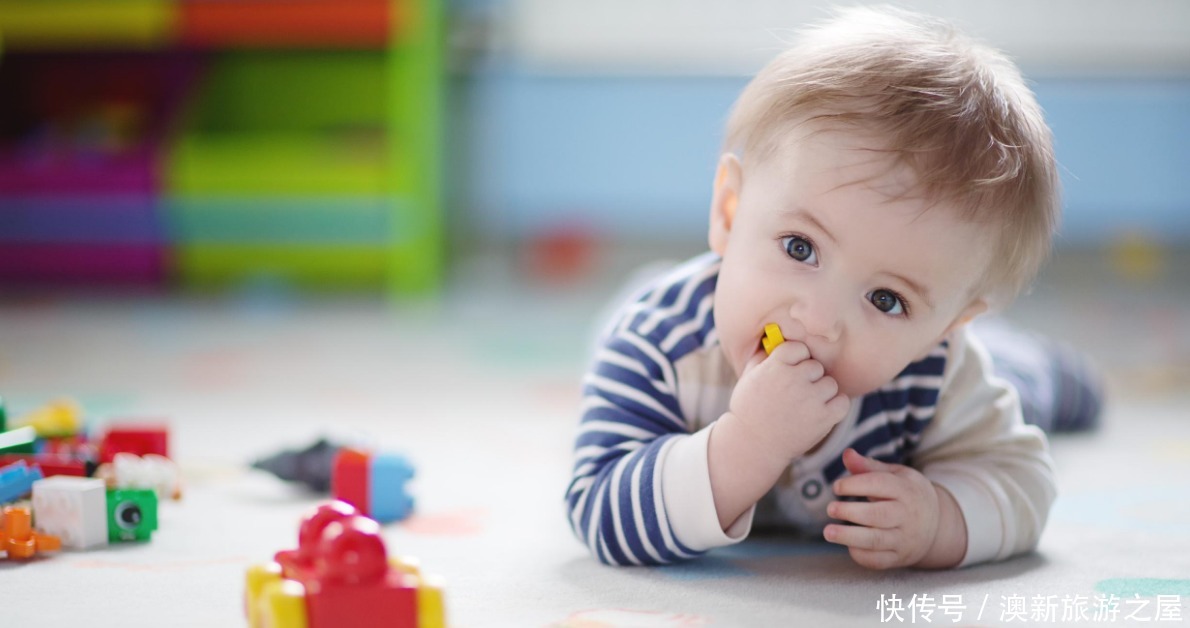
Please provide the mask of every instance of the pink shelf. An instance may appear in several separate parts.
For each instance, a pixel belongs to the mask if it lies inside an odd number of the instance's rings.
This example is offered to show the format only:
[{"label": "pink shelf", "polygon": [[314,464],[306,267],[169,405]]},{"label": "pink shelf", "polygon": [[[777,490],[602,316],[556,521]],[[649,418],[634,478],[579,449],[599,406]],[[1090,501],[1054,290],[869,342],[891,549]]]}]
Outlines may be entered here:
[{"label": "pink shelf", "polygon": [[166,245],[160,243],[144,244],[5,244],[0,247],[0,282],[13,283],[44,284],[48,283],[75,284],[101,283],[160,284],[164,282],[168,251]]}]

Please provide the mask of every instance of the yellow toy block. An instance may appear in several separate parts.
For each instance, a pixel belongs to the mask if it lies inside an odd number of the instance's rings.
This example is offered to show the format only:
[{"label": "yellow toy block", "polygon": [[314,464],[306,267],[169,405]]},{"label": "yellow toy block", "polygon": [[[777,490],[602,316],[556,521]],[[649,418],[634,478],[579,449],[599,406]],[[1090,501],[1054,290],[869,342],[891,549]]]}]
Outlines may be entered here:
[{"label": "yellow toy block", "polygon": [[769,323],[764,328],[764,336],[762,339],[762,344],[767,356],[770,355],[777,346],[785,341],[778,324],[774,323]]},{"label": "yellow toy block", "polygon": [[423,579],[418,588],[418,628],[446,628],[444,594],[444,581],[436,576],[428,576]]},{"label": "yellow toy block", "polygon": [[266,587],[273,583],[278,583],[282,581],[282,568],[277,562],[271,562],[266,564],[251,566],[247,572],[245,586],[245,610],[250,628],[261,628],[265,625],[262,611],[263,593]]},{"label": "yellow toy block", "polygon": [[44,438],[51,438],[72,436],[78,434],[82,427],[82,410],[78,403],[70,399],[60,399],[52,402],[26,415],[15,421],[14,425],[18,427],[28,426],[33,427],[39,437]]},{"label": "yellow toy block", "polygon": [[261,625],[273,628],[308,628],[308,622],[306,604],[306,590],[302,584],[293,580],[282,580],[265,585],[263,592],[262,613],[266,622]]}]

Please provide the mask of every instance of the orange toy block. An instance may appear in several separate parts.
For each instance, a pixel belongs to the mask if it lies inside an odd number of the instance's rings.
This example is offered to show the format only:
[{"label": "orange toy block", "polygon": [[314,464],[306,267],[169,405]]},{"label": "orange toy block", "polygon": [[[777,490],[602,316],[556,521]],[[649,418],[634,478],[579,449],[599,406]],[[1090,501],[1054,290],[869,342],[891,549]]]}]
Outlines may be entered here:
[{"label": "orange toy block", "polygon": [[9,506],[0,511],[0,551],[6,552],[9,559],[27,560],[32,558],[40,552],[58,551],[61,547],[60,539],[56,536],[33,532],[32,525],[32,516],[29,508],[21,506],[13,507]]}]

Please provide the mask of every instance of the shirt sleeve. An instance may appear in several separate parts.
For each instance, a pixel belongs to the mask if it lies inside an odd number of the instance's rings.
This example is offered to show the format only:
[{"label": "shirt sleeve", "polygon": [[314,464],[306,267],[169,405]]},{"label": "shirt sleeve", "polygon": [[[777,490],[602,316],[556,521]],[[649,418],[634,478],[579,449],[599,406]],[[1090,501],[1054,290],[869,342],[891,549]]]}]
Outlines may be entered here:
[{"label": "shirt sleeve", "polygon": [[914,458],[914,466],[932,481],[950,491],[962,512],[967,531],[967,549],[960,566],[1007,558],[1036,548],[1057,492],[1054,466],[1043,431],[1024,423],[1016,391],[1007,383],[993,375],[988,351],[964,328],[952,336],[935,419],[924,433]]},{"label": "shirt sleeve", "polygon": [[[710,427],[692,435],[676,397],[676,378],[673,366],[660,349],[631,330],[621,329],[605,338],[584,381],[583,408],[574,454],[574,466],[566,497],[570,526],[595,557],[609,565],[666,564],[696,557],[711,547],[737,541],[719,529],[710,490],[706,451]],[[732,527],[732,531],[750,526],[750,517]],[[713,522],[715,531],[707,530],[707,520]],[[680,517],[682,522],[674,522],[670,516]]]}]

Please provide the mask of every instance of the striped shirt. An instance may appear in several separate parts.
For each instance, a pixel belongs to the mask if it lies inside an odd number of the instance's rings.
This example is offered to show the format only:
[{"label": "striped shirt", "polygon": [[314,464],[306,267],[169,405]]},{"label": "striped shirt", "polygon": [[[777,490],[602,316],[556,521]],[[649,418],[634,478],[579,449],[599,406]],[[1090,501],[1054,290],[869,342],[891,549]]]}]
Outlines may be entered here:
[{"label": "striped shirt", "polygon": [[755,519],[819,532],[828,521],[826,506],[834,498],[829,486],[846,473],[841,454],[847,447],[889,463],[911,464],[924,434],[935,418],[950,348],[945,340],[921,360],[909,365],[889,383],[852,404],[850,413],[817,449],[797,459],[769,494],[726,532],[719,528],[705,475],[705,442],[714,421],[727,411],[736,378],[720,348],[713,315],[713,302],[720,264],[719,257],[708,252],[676,268],[623,306],[603,335],[584,383],[581,420],[575,445],[573,474],[566,496],[570,523],[575,534],[601,562],[618,565],[665,564],[695,557],[713,547],[743,540]]}]

